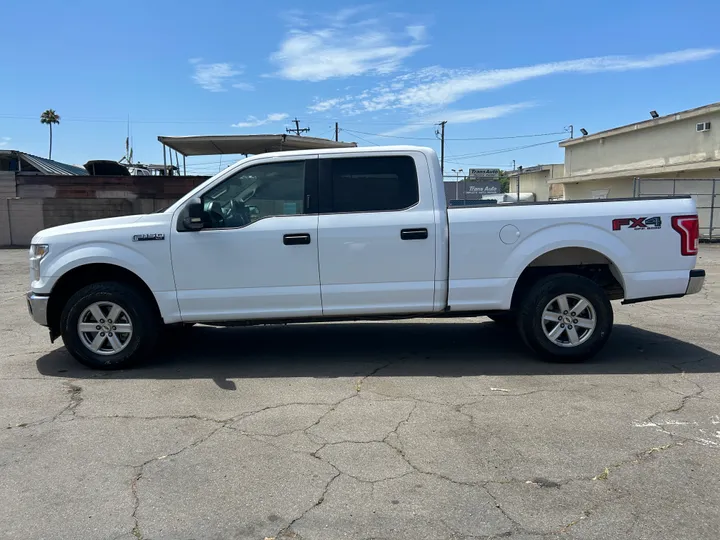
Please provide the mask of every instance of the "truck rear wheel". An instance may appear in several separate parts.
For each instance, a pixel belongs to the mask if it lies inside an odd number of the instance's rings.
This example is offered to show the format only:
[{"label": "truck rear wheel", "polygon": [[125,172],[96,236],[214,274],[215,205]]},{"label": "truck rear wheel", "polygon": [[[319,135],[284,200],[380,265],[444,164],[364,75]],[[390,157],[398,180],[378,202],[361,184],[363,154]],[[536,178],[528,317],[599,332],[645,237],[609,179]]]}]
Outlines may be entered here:
[{"label": "truck rear wheel", "polygon": [[521,302],[518,324],[521,336],[527,345],[544,359],[556,362],[579,362],[591,358],[603,348],[611,333],[613,322],[613,312],[608,296],[602,288],[590,279],[573,274],[556,274],[542,279],[530,288]]},{"label": "truck rear wheel", "polygon": [[158,318],[147,299],[132,287],[118,282],[102,282],[87,286],[76,292],[67,302],[61,315],[61,332],[66,348],[79,362],[91,368],[109,370],[126,368],[136,363],[153,350],[159,329]]}]

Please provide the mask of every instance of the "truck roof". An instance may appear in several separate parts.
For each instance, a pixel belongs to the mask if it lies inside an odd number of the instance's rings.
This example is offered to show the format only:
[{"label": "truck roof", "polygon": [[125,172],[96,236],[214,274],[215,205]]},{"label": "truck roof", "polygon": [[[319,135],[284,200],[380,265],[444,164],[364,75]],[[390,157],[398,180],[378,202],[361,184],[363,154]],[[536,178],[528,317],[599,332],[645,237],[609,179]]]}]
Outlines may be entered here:
[{"label": "truck roof", "polygon": [[284,157],[316,155],[341,154],[345,155],[350,154],[358,154],[369,153],[376,154],[380,153],[419,152],[430,155],[435,156],[436,154],[432,148],[419,146],[407,145],[389,145],[387,146],[357,147],[318,149],[286,151],[264,153],[251,156],[247,159],[259,158],[257,159],[264,159],[270,157]]}]

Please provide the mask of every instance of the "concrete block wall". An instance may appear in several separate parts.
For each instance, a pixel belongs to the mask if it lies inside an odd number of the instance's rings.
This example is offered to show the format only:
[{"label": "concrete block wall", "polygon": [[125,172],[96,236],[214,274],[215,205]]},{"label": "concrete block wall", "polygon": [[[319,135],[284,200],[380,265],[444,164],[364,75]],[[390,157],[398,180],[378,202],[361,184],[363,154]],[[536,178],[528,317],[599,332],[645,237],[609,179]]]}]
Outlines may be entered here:
[{"label": "concrete block wall", "polygon": [[177,199],[122,199],[118,198],[96,199],[83,198],[77,199],[35,198],[0,198],[0,247],[12,246],[23,247],[29,245],[34,235],[40,230],[70,223],[127,215],[151,213],[171,205]]},{"label": "concrete block wall", "polygon": [[0,246],[9,246],[12,244],[10,230],[9,207],[9,199],[4,199],[0,198]]},{"label": "concrete block wall", "polygon": [[[50,198],[46,199],[23,199],[27,200],[42,200],[42,216],[44,228],[52,227],[77,222],[134,214],[133,202],[125,199],[61,199]],[[138,209],[139,213],[143,213],[142,209]]]},{"label": "concrete block wall", "polygon": [[15,172],[0,171],[0,200],[7,198],[13,198],[17,196],[16,187]]},{"label": "concrete block wall", "polygon": [[17,175],[13,172],[0,171],[0,246],[27,246],[38,231],[52,227],[77,222],[127,215],[152,213],[169,206],[191,189],[205,181],[208,177],[198,176],[166,177],[116,177]]},{"label": "concrete block wall", "polygon": [[44,229],[43,208],[43,199],[19,199],[6,199],[8,200],[11,241],[11,245],[22,246],[26,246],[30,244],[33,236],[40,230]]}]

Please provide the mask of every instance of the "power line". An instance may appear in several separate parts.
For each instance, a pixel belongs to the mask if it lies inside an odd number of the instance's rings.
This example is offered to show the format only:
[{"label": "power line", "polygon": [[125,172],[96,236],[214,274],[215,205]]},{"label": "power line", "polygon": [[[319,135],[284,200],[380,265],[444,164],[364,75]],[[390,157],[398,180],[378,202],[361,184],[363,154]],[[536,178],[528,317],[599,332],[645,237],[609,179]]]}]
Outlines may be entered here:
[{"label": "power line", "polygon": [[[227,120],[223,121],[217,120],[138,120],[132,120],[132,124],[176,124],[180,125],[185,124],[218,124],[227,125],[232,122]],[[61,122],[96,123],[126,123],[128,119],[98,118],[81,118],[63,117]],[[28,120],[37,121],[39,117],[33,116],[11,115],[4,115],[0,114],[0,119],[7,119]]]},{"label": "power line", "polygon": [[[564,131],[559,132],[553,132],[533,134],[514,135],[508,136],[486,137],[451,138],[446,138],[445,141],[468,141],[491,140],[499,140],[525,138],[539,137],[557,135],[567,133]],[[357,133],[370,136],[390,138],[412,140],[437,140],[437,138],[429,137],[415,137],[395,135],[379,134],[365,132],[347,129],[343,129],[347,132],[357,134]]]},{"label": "power line", "polygon": [[[380,146],[378,144],[368,140],[358,135],[354,134],[355,136],[364,142],[374,146]],[[346,130],[343,128],[339,130],[342,131],[351,132],[348,130]]]},{"label": "power line", "polygon": [[[141,120],[133,119],[132,124],[218,124],[227,125],[228,123],[232,124],[232,120],[205,119],[187,120]],[[369,125],[394,126],[420,126],[431,127],[433,124],[429,122],[416,123],[412,122],[382,122],[365,121],[361,122],[343,122],[344,125],[354,125],[365,126]],[[65,122],[108,123],[127,123],[127,118],[96,118],[78,117],[76,118],[63,116],[62,121]],[[12,119],[34,121],[38,120],[40,116],[34,115],[0,114],[0,119]],[[308,115],[309,117],[317,120],[330,121],[335,121],[333,117],[320,117],[313,115]]]},{"label": "power line", "polygon": [[[503,149],[473,154],[454,156],[457,159],[466,160],[472,158],[481,157],[500,154],[545,145],[557,143],[562,141],[566,139],[556,139],[558,140],[547,141],[539,143],[534,144]],[[456,161],[452,161],[455,163],[463,164],[463,163]]]},{"label": "power line", "polygon": [[487,155],[491,155],[529,148],[548,144],[552,144],[563,140],[565,139],[559,139],[555,140],[549,141],[527,145],[513,147],[495,150],[489,150],[485,152],[458,155],[452,156],[457,159],[462,159],[481,156]]}]

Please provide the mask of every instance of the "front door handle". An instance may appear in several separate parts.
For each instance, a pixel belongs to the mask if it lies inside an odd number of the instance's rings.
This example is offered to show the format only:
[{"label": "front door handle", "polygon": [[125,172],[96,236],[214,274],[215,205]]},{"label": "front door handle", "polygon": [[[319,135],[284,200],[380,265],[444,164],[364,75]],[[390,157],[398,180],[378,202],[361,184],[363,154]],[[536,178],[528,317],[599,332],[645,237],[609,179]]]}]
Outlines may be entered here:
[{"label": "front door handle", "polygon": [[428,239],[428,232],[427,228],[417,228],[413,229],[401,229],[401,240],[413,240]]},{"label": "front door handle", "polygon": [[306,245],[311,243],[311,239],[310,234],[304,233],[298,233],[294,234],[287,234],[283,236],[283,243],[286,245]]}]

